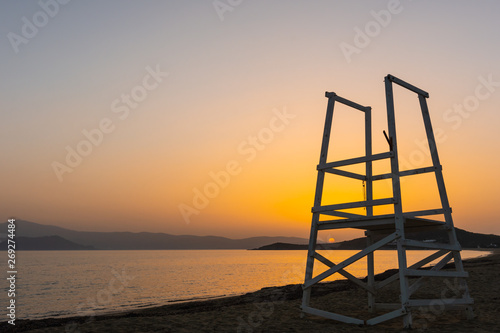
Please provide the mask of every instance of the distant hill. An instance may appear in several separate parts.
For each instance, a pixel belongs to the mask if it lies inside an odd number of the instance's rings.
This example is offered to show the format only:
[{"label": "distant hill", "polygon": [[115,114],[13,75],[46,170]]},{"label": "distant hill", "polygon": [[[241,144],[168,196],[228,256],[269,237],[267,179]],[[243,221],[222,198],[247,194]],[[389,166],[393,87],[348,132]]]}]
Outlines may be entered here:
[{"label": "distant hill", "polygon": [[[43,250],[92,250],[95,249],[91,246],[86,246],[75,243],[67,240],[59,236],[26,237],[15,237],[15,250],[34,250],[38,251]],[[5,241],[0,242],[0,250],[7,250],[8,240],[3,240]]]},{"label": "distant hill", "polygon": [[303,250],[308,248],[308,244],[293,244],[277,242],[272,244],[267,245],[252,249],[253,250]]},{"label": "distant hill", "polygon": [[[293,237],[255,237],[240,239],[231,239],[223,237],[213,236],[171,235],[172,234],[142,232],[138,233],[126,232],[82,232],[49,225],[45,225],[21,220],[16,220],[16,249],[33,250],[86,250],[90,249],[103,250],[142,250],[177,249],[244,249],[277,250],[307,249],[308,239]],[[500,248],[500,236],[475,233],[456,228],[457,237],[463,248]],[[317,248],[347,250],[364,248],[366,243],[365,237],[352,240],[329,244],[319,244]],[[445,232],[425,232],[408,236],[414,239],[447,243],[447,236]],[[0,224],[0,230],[7,230],[7,222]],[[5,242],[0,243],[0,250],[6,250]],[[6,237],[5,233],[0,235],[0,241]],[[395,248],[386,245],[386,249]]]},{"label": "distant hill", "polygon": [[[44,225],[28,221],[16,220],[16,243],[20,241],[20,237],[31,237],[58,236],[71,242],[85,246],[89,246],[98,250],[145,250],[168,249],[246,249],[259,247],[268,244],[278,242],[300,244],[305,244],[309,241],[303,238],[293,237],[255,237],[240,239],[231,239],[223,237],[209,236],[175,235],[163,233],[158,233],[142,232],[138,233],[128,232],[89,232],[77,231],[49,225]],[[0,224],[0,230],[7,230],[7,222]],[[3,234],[4,239],[7,234]]]},{"label": "distant hill", "polygon": [[[474,233],[455,227],[458,241],[464,249],[487,248],[500,248],[500,236],[489,234]],[[317,244],[317,249],[359,250],[366,247],[366,238],[357,238],[352,240],[335,243],[321,244]],[[448,237],[445,231],[438,232],[409,233],[408,237],[416,240],[443,243],[448,243]],[[276,242],[276,243],[266,245],[261,247],[255,248],[255,250],[306,250],[309,245],[303,245],[283,243]],[[382,248],[384,249],[393,249],[396,247],[389,245]],[[380,238],[375,238],[375,241],[382,238],[383,236],[378,237]]]}]

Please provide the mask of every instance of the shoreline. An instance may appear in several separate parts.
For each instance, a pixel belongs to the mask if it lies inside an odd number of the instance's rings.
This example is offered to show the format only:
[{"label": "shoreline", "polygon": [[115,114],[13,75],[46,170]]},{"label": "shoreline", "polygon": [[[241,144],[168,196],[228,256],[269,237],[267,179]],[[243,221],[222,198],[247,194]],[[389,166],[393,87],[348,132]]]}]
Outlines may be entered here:
[{"label": "shoreline", "polygon": [[[388,331],[401,332],[402,322],[400,318],[375,326],[360,327],[353,325],[344,324],[313,316],[300,317],[300,304],[302,296],[302,289],[300,284],[263,288],[257,291],[235,296],[223,296],[209,299],[189,301],[85,317],[79,316],[30,320],[17,319],[15,327],[4,322],[0,323],[0,327],[3,332],[80,332],[106,331],[113,332],[155,331],[159,328],[164,331],[181,332],[203,331],[201,327],[207,325],[213,328],[207,331],[240,331],[244,332],[285,331],[307,332],[312,328],[310,324],[315,324],[321,330],[327,327],[336,328],[340,332],[356,331],[363,332],[372,331],[378,328]],[[447,318],[450,326],[456,332],[475,330],[493,331],[500,326],[500,287],[491,288],[500,273],[500,251],[490,250],[492,254],[464,260],[464,266],[470,275],[468,281],[471,294],[475,301],[474,309],[489,309],[490,314],[484,323],[477,320],[467,321],[456,316],[449,318],[449,313],[457,314],[456,310],[443,312],[442,317]],[[322,299],[332,294],[339,297],[339,303],[359,303],[358,307],[366,305],[366,293],[347,280],[337,280],[321,284],[313,290],[313,296]],[[426,331],[436,328],[436,332],[447,332],[448,327],[440,316],[428,323]],[[394,273],[395,268],[376,275],[379,280]],[[478,283],[477,278],[483,281]]]}]

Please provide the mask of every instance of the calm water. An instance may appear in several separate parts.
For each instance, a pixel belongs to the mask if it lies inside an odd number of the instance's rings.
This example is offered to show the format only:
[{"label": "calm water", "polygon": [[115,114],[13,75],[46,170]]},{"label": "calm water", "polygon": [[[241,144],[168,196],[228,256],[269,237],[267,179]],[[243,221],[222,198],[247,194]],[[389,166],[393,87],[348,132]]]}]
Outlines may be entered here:
[{"label": "calm water", "polygon": [[[18,319],[34,319],[38,318],[96,314],[197,299],[216,297],[226,295],[237,295],[267,287],[303,283],[306,255],[306,251],[258,251],[236,250],[158,250],[156,251],[46,251],[42,252],[26,251],[17,253],[17,261],[16,302]],[[396,267],[396,251],[376,251],[375,256],[377,273]],[[323,254],[335,262],[339,262],[358,251],[332,251]],[[360,260],[347,270],[355,276],[366,276],[366,260]],[[410,264],[426,256],[430,251],[408,251],[408,260]],[[488,254],[488,252],[462,251],[462,258],[475,257]],[[317,272],[322,271],[327,267],[316,261]],[[0,305],[5,310],[7,297],[1,296]],[[2,294],[7,295],[7,282],[3,279]],[[336,273],[330,280],[343,277]]]}]

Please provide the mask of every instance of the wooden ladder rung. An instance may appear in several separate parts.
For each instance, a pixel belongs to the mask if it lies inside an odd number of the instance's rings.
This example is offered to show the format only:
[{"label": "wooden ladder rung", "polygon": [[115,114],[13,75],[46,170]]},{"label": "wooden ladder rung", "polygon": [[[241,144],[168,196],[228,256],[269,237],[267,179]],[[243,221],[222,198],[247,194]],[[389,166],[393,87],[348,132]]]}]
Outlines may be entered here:
[{"label": "wooden ladder rung", "polygon": [[461,251],[461,246],[458,244],[435,243],[430,243],[421,241],[406,239],[403,242],[403,246],[408,247],[414,247],[430,249],[444,250],[455,251]]},{"label": "wooden ladder rung", "polygon": [[407,276],[424,277],[451,277],[466,278],[470,275],[466,272],[450,271],[442,271],[424,270],[410,269],[406,269],[404,274]]},{"label": "wooden ladder rung", "polygon": [[474,304],[474,300],[471,298],[455,298],[457,299],[451,298],[453,299],[419,299],[409,300],[408,306],[413,307],[423,307],[427,306],[438,305],[441,307],[447,307],[464,306]]}]

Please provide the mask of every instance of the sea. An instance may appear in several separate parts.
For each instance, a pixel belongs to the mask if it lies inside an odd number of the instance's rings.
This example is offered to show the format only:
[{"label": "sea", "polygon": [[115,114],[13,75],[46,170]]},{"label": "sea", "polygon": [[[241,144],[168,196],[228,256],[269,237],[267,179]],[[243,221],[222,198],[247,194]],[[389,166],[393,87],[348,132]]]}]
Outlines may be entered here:
[{"label": "sea", "polygon": [[[53,317],[89,316],[182,302],[238,295],[269,287],[303,283],[307,251],[299,250],[285,251],[217,250],[142,250],[138,251],[23,251],[16,252],[16,270],[15,291],[16,319],[39,319]],[[375,251],[375,262],[376,274],[398,266],[396,252],[391,250]],[[337,264],[358,251],[346,250],[318,251]],[[366,259],[362,259],[347,268],[348,272],[359,277],[366,277]],[[0,305],[4,312],[11,298],[7,297],[9,290],[8,280],[4,278],[2,282],[2,293]],[[408,264],[414,263],[428,255],[433,251],[407,251]],[[483,251],[462,251],[462,258],[478,257],[490,254]],[[326,266],[316,261],[315,274],[325,270]],[[326,280],[342,279],[338,273]],[[3,315],[1,321],[8,321],[7,317]]]}]

